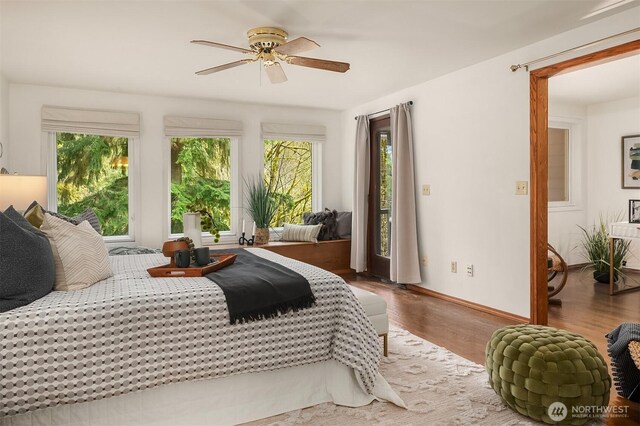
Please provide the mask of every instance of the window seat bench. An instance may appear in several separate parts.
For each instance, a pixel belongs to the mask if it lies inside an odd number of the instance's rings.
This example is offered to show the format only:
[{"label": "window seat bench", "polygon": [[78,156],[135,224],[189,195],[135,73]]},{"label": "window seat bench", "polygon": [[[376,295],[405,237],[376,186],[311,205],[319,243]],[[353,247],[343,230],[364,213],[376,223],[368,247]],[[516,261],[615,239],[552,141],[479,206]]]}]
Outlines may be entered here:
[{"label": "window seat bench", "polygon": [[[321,268],[337,274],[346,274],[354,271],[350,267],[350,261],[351,239],[340,239],[338,240],[319,241],[318,243],[308,242],[292,242],[272,241],[267,244],[251,246],[253,247],[265,249]],[[218,244],[210,247],[214,249],[236,248],[241,247],[236,244]]]}]

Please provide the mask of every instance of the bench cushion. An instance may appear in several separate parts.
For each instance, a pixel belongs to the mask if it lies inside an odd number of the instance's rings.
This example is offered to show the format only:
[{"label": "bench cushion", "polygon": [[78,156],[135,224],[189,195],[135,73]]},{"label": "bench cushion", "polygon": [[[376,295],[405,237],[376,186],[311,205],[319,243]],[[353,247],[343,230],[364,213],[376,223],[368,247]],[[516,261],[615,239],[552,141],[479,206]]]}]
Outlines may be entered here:
[{"label": "bench cushion", "polygon": [[352,291],[360,303],[363,307],[367,316],[371,317],[377,315],[386,314],[387,305],[385,300],[381,297],[371,292],[353,286],[349,286]]}]

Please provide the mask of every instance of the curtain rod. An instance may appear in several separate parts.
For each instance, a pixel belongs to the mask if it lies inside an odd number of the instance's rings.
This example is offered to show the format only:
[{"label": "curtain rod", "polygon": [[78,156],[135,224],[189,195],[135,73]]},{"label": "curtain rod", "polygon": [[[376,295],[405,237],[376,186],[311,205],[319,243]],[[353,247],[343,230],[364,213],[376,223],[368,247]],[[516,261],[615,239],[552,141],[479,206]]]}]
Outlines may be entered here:
[{"label": "curtain rod", "polygon": [[[378,114],[384,112],[390,111],[390,108],[386,109],[384,109],[379,111],[367,114],[366,113],[367,118],[369,116]],[[408,101],[409,105],[413,105],[413,101]],[[353,118],[356,120],[357,120],[357,116]]]},{"label": "curtain rod", "polygon": [[566,50],[557,53],[541,58],[521,64],[511,65],[510,70],[514,72],[524,67],[527,72],[530,65],[560,56],[564,54],[586,48],[600,43],[609,40],[640,31],[640,27],[613,35]]}]

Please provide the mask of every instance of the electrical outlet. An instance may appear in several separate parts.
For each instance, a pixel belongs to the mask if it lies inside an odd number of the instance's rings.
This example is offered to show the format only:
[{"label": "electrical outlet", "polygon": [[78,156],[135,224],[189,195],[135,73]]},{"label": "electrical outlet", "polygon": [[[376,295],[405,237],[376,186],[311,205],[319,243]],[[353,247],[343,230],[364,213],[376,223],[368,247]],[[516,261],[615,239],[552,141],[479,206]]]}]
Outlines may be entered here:
[{"label": "electrical outlet", "polygon": [[426,184],[422,185],[422,195],[425,196],[429,196],[430,194],[430,186],[429,184]]},{"label": "electrical outlet", "polygon": [[468,277],[473,277],[474,275],[474,268],[472,264],[466,266],[466,273]]},{"label": "electrical outlet", "polygon": [[452,273],[457,273],[457,261],[451,261],[451,263],[450,268]]},{"label": "electrical outlet", "polygon": [[528,181],[516,181],[516,195],[527,195],[528,193]]},{"label": "electrical outlet", "polygon": [[425,255],[423,255],[421,261],[422,265],[425,266],[427,265],[427,256]]}]

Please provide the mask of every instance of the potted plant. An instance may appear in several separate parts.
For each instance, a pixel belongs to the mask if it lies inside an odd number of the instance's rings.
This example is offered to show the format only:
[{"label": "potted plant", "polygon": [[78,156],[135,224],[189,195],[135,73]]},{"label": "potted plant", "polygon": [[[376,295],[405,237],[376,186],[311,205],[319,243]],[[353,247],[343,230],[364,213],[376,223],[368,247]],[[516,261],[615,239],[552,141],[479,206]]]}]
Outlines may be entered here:
[{"label": "potted plant", "polygon": [[[609,283],[610,277],[610,241],[608,229],[610,222],[616,222],[620,220],[620,215],[614,217],[610,220],[600,215],[599,222],[588,229],[578,226],[583,232],[583,240],[581,244],[582,254],[589,263],[589,266],[594,269],[593,276],[596,281],[603,283]],[[616,239],[614,245],[613,267],[614,273],[614,281],[617,281],[619,275],[622,275],[622,267],[626,262],[630,249],[631,240],[624,240]]]},{"label": "potted plant", "polygon": [[276,212],[277,204],[270,189],[265,184],[261,176],[250,180],[245,180],[247,205],[247,210],[255,223],[256,229],[254,239],[256,244],[266,244],[269,240],[269,226]]}]

